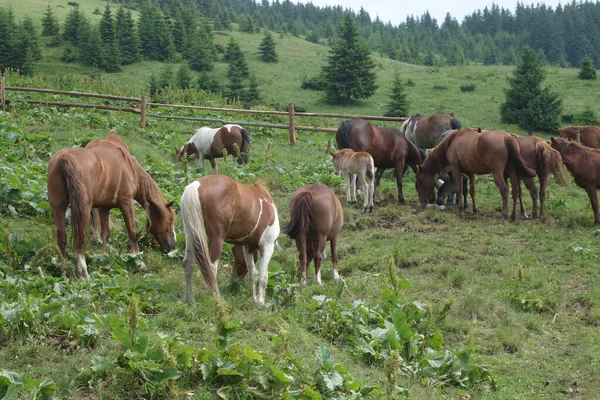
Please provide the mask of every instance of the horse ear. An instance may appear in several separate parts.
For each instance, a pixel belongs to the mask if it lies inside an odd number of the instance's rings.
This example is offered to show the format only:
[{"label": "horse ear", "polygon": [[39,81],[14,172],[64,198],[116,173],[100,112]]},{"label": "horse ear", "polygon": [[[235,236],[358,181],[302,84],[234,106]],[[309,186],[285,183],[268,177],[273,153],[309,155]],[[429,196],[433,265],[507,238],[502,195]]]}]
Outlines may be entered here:
[{"label": "horse ear", "polygon": [[449,115],[453,118],[455,117],[455,113],[451,112]]},{"label": "horse ear", "polygon": [[417,171],[418,173],[422,173],[423,171],[423,169],[421,165],[419,165],[421,164],[417,165]]},{"label": "horse ear", "polygon": [[555,138],[553,137],[550,138],[550,139],[553,144],[555,142]]},{"label": "horse ear", "polygon": [[333,157],[336,155],[331,151],[329,151],[329,154]]},{"label": "horse ear", "polygon": [[482,132],[481,128],[479,127],[478,126],[477,132],[480,133]]},{"label": "horse ear", "polygon": [[171,201],[169,202],[168,202],[164,205],[168,208],[171,208],[173,206],[174,202],[175,201]]}]

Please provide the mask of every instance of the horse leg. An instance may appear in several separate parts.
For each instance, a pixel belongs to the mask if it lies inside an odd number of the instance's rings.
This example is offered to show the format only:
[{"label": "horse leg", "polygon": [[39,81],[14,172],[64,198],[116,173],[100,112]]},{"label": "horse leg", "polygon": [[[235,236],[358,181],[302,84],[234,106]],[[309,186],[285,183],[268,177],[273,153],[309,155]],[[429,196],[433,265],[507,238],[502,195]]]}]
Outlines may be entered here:
[{"label": "horse leg", "polygon": [[539,174],[539,178],[540,188],[539,193],[540,211],[540,215],[539,213],[540,218],[544,218],[544,209],[545,201],[547,186],[549,175],[550,174],[544,171]]},{"label": "horse leg", "polygon": [[57,241],[60,252],[64,262],[61,262],[61,273],[65,273],[65,266],[64,264],[67,259],[66,248],[67,239],[65,218],[66,214],[66,210],[67,206],[61,206],[52,210],[57,234]]},{"label": "horse leg", "polygon": [[463,192],[464,208],[466,209],[468,206],[468,201],[469,187],[468,176],[463,173],[461,177],[461,184],[463,187]]},{"label": "horse leg", "polygon": [[379,185],[380,181],[385,170],[385,168],[379,167],[376,170],[375,176],[375,180],[374,185],[376,187]]},{"label": "horse leg", "polygon": [[600,217],[598,201],[597,196],[597,191],[596,186],[597,185],[593,184],[592,185],[588,185],[585,189],[587,193],[590,200],[591,204],[594,214],[594,225],[599,226],[600,224]]},{"label": "horse leg", "polygon": [[338,254],[337,247],[338,235],[337,235],[330,240],[331,255],[332,257],[333,271],[333,278],[335,282],[339,282],[340,278],[338,271]]},{"label": "horse leg", "polygon": [[516,208],[520,190],[520,179],[515,169],[511,168],[509,172],[511,184],[511,189],[513,204],[511,215],[511,221],[516,221]]},{"label": "horse leg", "polygon": [[300,234],[296,239],[296,244],[299,254],[299,260],[301,272],[301,286],[307,286],[307,238],[305,234]]},{"label": "horse leg", "polygon": [[92,241],[97,241],[102,238],[101,237],[101,225],[100,220],[99,211],[97,208],[93,208],[91,213],[92,233]]},{"label": "horse leg", "polygon": [[[128,236],[130,248],[131,253],[139,254],[139,246],[137,238],[137,233],[135,225],[134,215],[134,211],[133,198],[120,205],[120,209],[123,216],[127,231],[128,231]],[[138,271],[142,272],[146,272],[147,268],[144,262],[141,261]]]},{"label": "horse leg", "polygon": [[81,208],[82,215],[78,216],[80,219],[80,223],[77,227],[73,229],[73,246],[77,255],[77,264],[78,274],[87,280],[89,277],[85,256],[85,241],[87,225],[91,216],[92,206],[83,204]]},{"label": "horse leg", "polygon": [[321,266],[323,258],[322,254],[324,252],[327,240],[326,234],[321,234],[317,239],[313,241],[313,258],[315,266],[315,283],[318,285],[322,285],[321,276]]},{"label": "horse leg", "polygon": [[[269,243],[264,244],[260,250],[259,270],[258,291],[258,297],[255,301],[260,305],[263,305],[265,301],[265,293],[268,280],[268,264],[273,254],[274,250],[274,241]],[[253,281],[253,288],[255,286]],[[254,292],[253,297],[254,299]]]},{"label": "horse leg", "polygon": [[[456,209],[457,207],[459,213],[462,213],[464,211],[463,198],[463,186],[461,185],[455,185],[456,187]],[[452,166],[452,176],[457,177],[462,176],[462,172],[458,166]],[[455,177],[455,182],[456,182],[456,178]]]},{"label": "horse leg", "polygon": [[204,168],[204,154],[199,152],[197,154],[199,166],[200,168]]},{"label": "horse leg", "polygon": [[351,174],[351,187],[352,203],[357,203],[357,193],[356,195],[357,187],[357,183],[356,185],[357,178],[356,174]]},{"label": "horse leg", "polygon": [[474,174],[469,174],[470,188],[473,214],[476,214],[478,210],[477,209],[475,197],[476,195],[476,191],[475,187],[476,183],[476,175]]},{"label": "horse leg", "polygon": [[375,189],[374,180],[372,176],[367,182],[367,187],[369,195],[369,211],[373,212],[374,204],[374,191]]},{"label": "horse leg", "polygon": [[366,182],[364,174],[359,173],[357,176],[358,179],[363,192],[363,204],[362,213],[365,213],[369,204],[369,189]]},{"label": "horse leg", "polygon": [[351,194],[351,184],[352,176],[350,173],[344,172],[344,178],[345,184],[346,196],[347,204],[351,204],[352,203]]},{"label": "horse leg", "polygon": [[212,159],[209,159],[210,164],[211,164],[213,174],[214,173],[218,173],[218,168],[217,170],[216,162],[214,158],[210,158]]},{"label": "horse leg", "polygon": [[[530,194],[532,201],[532,217],[537,219],[538,215],[538,200],[537,189],[533,178],[523,178],[523,182],[527,188]],[[522,213],[524,218],[528,218],[526,214],[522,207]],[[520,187],[519,185],[519,194],[521,197]],[[522,198],[520,198],[521,204],[522,202]],[[540,181],[541,184],[541,178]]]},{"label": "horse leg", "polygon": [[102,239],[103,245],[103,249],[105,253],[109,253],[108,242],[110,236],[109,215],[110,209],[106,208],[99,208],[101,209],[96,209],[98,214],[98,218],[100,223],[100,236]]},{"label": "horse leg", "polygon": [[404,160],[403,158],[400,162],[396,163],[395,173],[396,177],[398,194],[398,201],[400,204],[405,205],[406,203],[403,194],[403,173],[405,165]]},{"label": "horse leg", "polygon": [[508,187],[505,180],[503,175],[503,171],[500,171],[500,173],[497,172],[493,174],[495,184],[499,189],[502,199],[502,219],[506,220],[508,217]]}]

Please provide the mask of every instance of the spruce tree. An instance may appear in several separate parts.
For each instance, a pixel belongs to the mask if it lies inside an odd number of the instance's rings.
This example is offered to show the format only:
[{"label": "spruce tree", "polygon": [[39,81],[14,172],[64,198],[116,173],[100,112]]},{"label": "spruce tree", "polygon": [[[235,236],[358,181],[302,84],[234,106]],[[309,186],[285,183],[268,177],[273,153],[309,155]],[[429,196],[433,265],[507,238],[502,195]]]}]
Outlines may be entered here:
[{"label": "spruce tree", "polygon": [[160,89],[168,88],[173,86],[174,78],[173,68],[171,65],[167,64],[162,71],[158,79],[158,85]]},{"label": "spruce tree", "polygon": [[261,42],[259,48],[259,59],[264,62],[274,63],[277,62],[277,56],[275,48],[275,42],[270,32],[267,32],[264,38]]},{"label": "spruce tree", "polygon": [[[234,75],[239,75],[242,80],[248,79],[250,75],[247,63],[244,55],[240,47],[238,42],[231,38],[228,44],[224,55],[222,60],[229,64],[229,71],[235,70]],[[228,76],[230,76],[231,72],[228,72]]]},{"label": "spruce tree", "polygon": [[390,97],[390,102],[386,106],[386,110],[384,116],[394,117],[407,116],[409,115],[409,104],[407,96],[404,86],[400,77],[399,73],[395,73],[394,78],[392,85]]},{"label": "spruce tree", "polygon": [[192,87],[193,78],[192,73],[188,65],[184,63],[180,67],[177,72],[176,80],[177,82],[177,86],[181,89],[188,89]]},{"label": "spruce tree", "polygon": [[122,64],[125,65],[131,64],[140,60],[140,42],[136,27],[130,11],[125,11],[121,6],[116,13],[115,32],[116,41],[118,46]]},{"label": "spruce tree", "polygon": [[206,72],[202,72],[199,76],[197,81],[197,85],[200,90],[208,91],[210,92],[217,93],[221,91],[219,83],[217,79],[208,75]]},{"label": "spruce tree", "polygon": [[250,108],[258,103],[261,97],[259,86],[257,81],[255,77],[251,74],[248,80],[248,86],[245,92],[243,100],[245,108]]},{"label": "spruce tree", "polygon": [[592,59],[589,57],[584,57],[581,61],[581,68],[578,75],[578,78],[582,80],[596,80],[597,76],[596,70],[594,66],[593,67]]},{"label": "spruce tree", "polygon": [[63,39],[69,42],[75,46],[79,46],[79,37],[82,30],[86,29],[88,28],[83,26],[87,24],[87,19],[83,13],[79,9],[79,7],[74,7],[67,16],[63,29]]},{"label": "spruce tree", "polygon": [[103,44],[106,45],[111,43],[115,41],[116,36],[115,31],[115,23],[110,8],[109,3],[107,3],[102,17],[99,23],[99,30]]},{"label": "spruce tree", "polygon": [[159,89],[158,80],[155,74],[153,73],[151,73],[150,77],[149,86],[149,90],[150,96],[156,95],[157,94]]},{"label": "spruce tree", "polygon": [[60,30],[60,26],[57,19],[53,14],[51,6],[48,3],[47,9],[42,20],[42,36],[47,37],[54,37],[58,36]]},{"label": "spruce tree", "polygon": [[501,105],[500,111],[502,122],[507,123],[513,123],[526,130],[531,136],[534,130],[553,132],[557,130],[562,109],[562,101],[556,93],[551,92],[548,87],[542,88],[541,84],[545,77],[545,72],[540,64],[534,51],[528,47],[524,47],[520,62],[517,66],[510,81],[510,87],[505,91],[506,99]]},{"label": "spruce tree", "polygon": [[79,36],[79,61],[83,64],[90,67],[103,68],[104,64],[103,57],[103,45],[98,27],[91,27],[87,24],[82,26]]},{"label": "spruce tree", "polygon": [[141,54],[148,59],[158,61],[166,61],[173,58],[175,50],[172,40],[171,33],[167,22],[160,8],[151,2],[147,2],[141,9],[138,24],[138,30],[141,43]]},{"label": "spruce tree", "polygon": [[212,28],[210,24],[204,24],[198,28],[194,35],[190,38],[188,50],[186,52],[190,68],[196,71],[211,71],[213,68],[213,64],[216,60],[216,49],[212,33]]},{"label": "spruce tree", "polygon": [[369,98],[373,95],[377,87],[375,83],[376,75],[374,71],[375,67],[368,48],[361,40],[357,25],[352,14],[346,13],[340,26],[338,39],[334,44],[330,52],[328,65],[323,67],[323,74],[327,83],[326,94],[327,100],[332,103],[349,102],[353,99]]}]

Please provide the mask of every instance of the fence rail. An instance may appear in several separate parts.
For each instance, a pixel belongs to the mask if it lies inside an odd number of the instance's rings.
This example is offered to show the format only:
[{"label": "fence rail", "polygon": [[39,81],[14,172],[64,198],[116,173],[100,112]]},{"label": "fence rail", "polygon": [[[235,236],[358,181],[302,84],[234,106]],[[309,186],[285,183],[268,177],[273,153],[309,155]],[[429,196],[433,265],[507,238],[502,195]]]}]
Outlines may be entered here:
[{"label": "fence rail", "polygon": [[[2,111],[6,111],[6,104],[11,103],[42,104],[63,107],[73,107],[99,109],[140,114],[140,127],[146,128],[147,118],[170,119],[211,122],[280,129],[287,129],[289,133],[290,144],[296,144],[296,131],[336,132],[336,128],[296,125],[296,117],[338,118],[343,119],[360,118],[368,120],[396,122],[402,122],[409,117],[396,117],[368,116],[345,114],[295,112],[294,103],[288,103],[288,111],[262,110],[251,110],[217,107],[197,106],[147,102],[145,95],[141,98],[82,92],[11,86],[6,86],[5,77],[0,77],[0,101]],[[289,116],[289,124],[275,124],[238,121],[232,121],[216,118],[192,117],[156,114],[156,113],[149,114],[148,110],[153,107],[213,111],[241,114],[274,115]],[[86,97],[135,103],[136,107],[132,107],[87,103],[78,103],[46,100],[12,99],[6,97],[6,91],[54,94],[77,97]]]}]

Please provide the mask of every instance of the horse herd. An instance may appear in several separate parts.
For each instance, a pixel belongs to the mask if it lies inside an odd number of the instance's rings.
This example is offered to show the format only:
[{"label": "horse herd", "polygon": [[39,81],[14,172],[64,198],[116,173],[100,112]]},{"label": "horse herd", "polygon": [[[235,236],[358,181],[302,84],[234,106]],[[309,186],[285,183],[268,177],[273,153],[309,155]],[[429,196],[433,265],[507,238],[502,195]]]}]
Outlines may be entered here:
[{"label": "horse herd", "polygon": [[[374,209],[373,193],[386,168],[394,168],[398,190],[398,202],[405,204],[401,181],[408,166],[415,172],[418,197],[422,205],[428,206],[445,198],[456,199],[458,212],[465,210],[469,180],[473,212],[477,213],[475,175],[491,173],[503,199],[502,218],[508,218],[508,193],[507,178],[511,180],[513,205],[511,217],[516,218],[516,201],[520,200],[521,214],[525,216],[520,187],[522,179],[532,196],[534,218],[538,216],[537,191],[532,178],[537,175],[540,181],[540,215],[544,214],[544,201],[548,177],[552,172],[560,183],[567,184],[563,163],[574,176],[576,184],[585,189],[591,201],[596,225],[600,225],[600,217],[596,193],[600,180],[600,151],[586,146],[596,143],[600,146],[600,127],[567,127],[560,130],[561,138],[552,138],[550,142],[534,136],[522,137],[496,130],[484,131],[463,127],[453,114],[438,114],[427,117],[416,115],[406,120],[400,128],[381,128],[359,118],[342,122],[336,134],[338,152],[330,152],[336,173],[344,173],[347,202],[356,202],[356,180],[360,183],[364,198],[363,212]],[[66,260],[66,210],[71,204],[71,220],[78,275],[89,278],[85,257],[85,231],[92,214],[98,218],[104,251],[108,251],[110,209],[119,207],[125,221],[131,252],[139,253],[134,217],[134,199],[147,213],[147,229],[157,240],[163,253],[176,247],[173,203],[165,200],[155,182],[131,154],[117,133],[111,130],[105,138],[92,141],[83,148],[62,149],[51,157],[48,167],[48,199],[53,212],[60,254]],[[263,184],[246,185],[223,175],[213,174],[195,180],[184,189],[180,202],[186,244],[184,260],[185,292],[186,301],[192,302],[191,282],[195,261],[199,263],[204,279],[214,295],[220,296],[216,278],[218,262],[225,242],[233,245],[235,272],[241,276],[250,273],[252,300],[264,305],[269,262],[281,230],[276,204]],[[299,255],[302,285],[307,283],[307,264],[314,260],[316,284],[321,284],[320,268],[326,243],[330,240],[334,279],[339,280],[337,244],[343,221],[342,205],[333,191],[325,185],[313,183],[293,193],[290,208],[290,221],[282,231],[295,240]],[[207,158],[216,173],[215,159],[230,153],[241,163],[247,163],[250,139],[247,131],[238,125],[226,125],[215,129],[204,127],[198,130],[189,141],[175,151],[174,161],[178,162],[185,158],[197,159],[201,167]],[[427,157],[424,149],[434,148]]]}]

